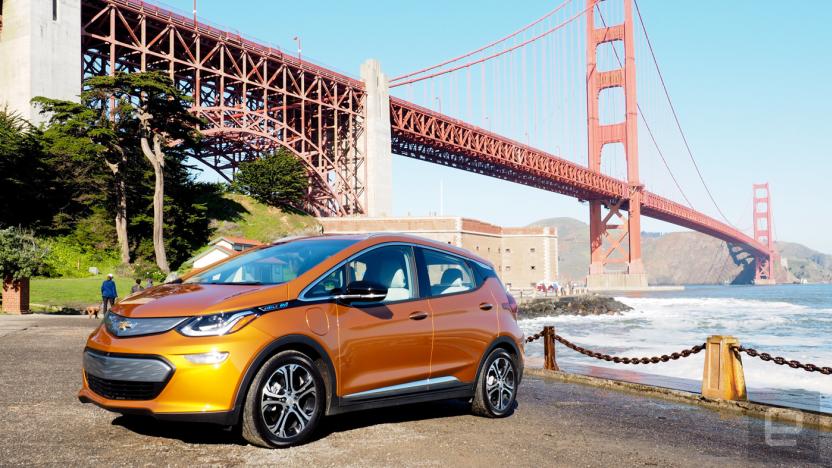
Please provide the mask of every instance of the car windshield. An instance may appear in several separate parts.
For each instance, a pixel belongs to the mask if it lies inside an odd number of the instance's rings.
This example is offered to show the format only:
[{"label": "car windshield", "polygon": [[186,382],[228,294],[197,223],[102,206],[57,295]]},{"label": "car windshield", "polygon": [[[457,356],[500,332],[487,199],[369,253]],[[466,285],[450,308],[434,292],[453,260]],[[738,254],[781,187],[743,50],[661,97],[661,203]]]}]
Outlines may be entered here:
[{"label": "car windshield", "polygon": [[235,258],[186,279],[184,283],[209,284],[243,284],[252,285],[285,283],[301,275],[332,255],[355,243],[355,240],[341,239],[314,238],[292,241],[242,254]]}]

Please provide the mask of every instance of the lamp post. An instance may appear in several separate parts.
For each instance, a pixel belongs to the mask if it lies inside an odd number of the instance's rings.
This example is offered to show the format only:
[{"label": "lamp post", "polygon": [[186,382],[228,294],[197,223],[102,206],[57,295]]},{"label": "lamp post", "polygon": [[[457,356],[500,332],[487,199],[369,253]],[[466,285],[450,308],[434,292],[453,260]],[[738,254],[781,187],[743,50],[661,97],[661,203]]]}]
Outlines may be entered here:
[{"label": "lamp post", "polygon": [[297,43],[297,48],[298,60],[302,62],[302,44],[300,36],[296,36],[292,39]]}]

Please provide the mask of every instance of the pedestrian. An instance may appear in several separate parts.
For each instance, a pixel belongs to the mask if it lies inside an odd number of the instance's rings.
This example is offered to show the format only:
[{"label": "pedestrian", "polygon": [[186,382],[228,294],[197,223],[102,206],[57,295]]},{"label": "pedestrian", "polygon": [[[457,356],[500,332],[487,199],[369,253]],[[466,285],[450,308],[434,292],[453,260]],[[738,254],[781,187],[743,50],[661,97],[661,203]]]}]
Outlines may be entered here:
[{"label": "pedestrian", "polygon": [[145,289],[148,289],[153,287],[153,282],[152,278],[148,277],[146,279]]},{"label": "pedestrian", "polygon": [[141,285],[141,281],[140,279],[136,279],[134,284],[131,289],[131,294],[134,294],[143,290],[144,289]]},{"label": "pedestrian", "polygon": [[107,275],[107,279],[101,284],[102,306],[100,311],[103,315],[107,313],[115,302],[115,300],[118,296],[115,283],[113,279],[114,277],[112,273]]}]

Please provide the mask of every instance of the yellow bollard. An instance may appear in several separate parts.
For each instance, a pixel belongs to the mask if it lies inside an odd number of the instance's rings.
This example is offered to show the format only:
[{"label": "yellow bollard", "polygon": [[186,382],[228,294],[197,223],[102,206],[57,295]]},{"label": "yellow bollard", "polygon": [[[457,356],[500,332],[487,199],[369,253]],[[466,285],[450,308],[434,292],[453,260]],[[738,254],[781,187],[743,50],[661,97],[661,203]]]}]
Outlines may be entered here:
[{"label": "yellow bollard", "polygon": [[744,376],[741,359],[738,352],[731,347],[739,347],[740,343],[735,337],[718,335],[708,337],[705,350],[705,358],[702,385],[702,395],[706,398],[740,401],[747,401],[747,396]]}]

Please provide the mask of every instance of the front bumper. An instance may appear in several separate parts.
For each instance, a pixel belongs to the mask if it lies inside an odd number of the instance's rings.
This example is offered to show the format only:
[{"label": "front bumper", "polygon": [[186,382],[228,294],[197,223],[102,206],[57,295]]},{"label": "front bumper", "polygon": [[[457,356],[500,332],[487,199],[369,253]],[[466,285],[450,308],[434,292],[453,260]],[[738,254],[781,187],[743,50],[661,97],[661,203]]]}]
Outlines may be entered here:
[{"label": "front bumper", "polygon": [[[105,409],[124,414],[146,414],[162,419],[214,422],[231,425],[236,418],[235,403],[244,374],[259,350],[270,341],[270,337],[253,327],[246,327],[233,334],[216,337],[185,337],[174,331],[155,335],[125,338],[118,338],[109,334],[103,327],[99,327],[89,338],[84,354],[83,385],[78,395],[80,401],[95,404]],[[227,351],[228,357],[220,364],[194,364],[186,359],[185,355]]]}]

